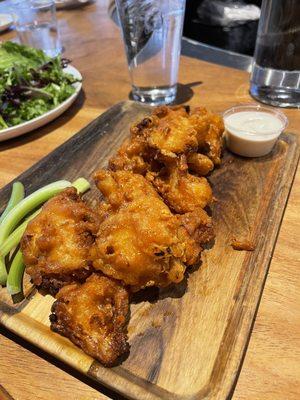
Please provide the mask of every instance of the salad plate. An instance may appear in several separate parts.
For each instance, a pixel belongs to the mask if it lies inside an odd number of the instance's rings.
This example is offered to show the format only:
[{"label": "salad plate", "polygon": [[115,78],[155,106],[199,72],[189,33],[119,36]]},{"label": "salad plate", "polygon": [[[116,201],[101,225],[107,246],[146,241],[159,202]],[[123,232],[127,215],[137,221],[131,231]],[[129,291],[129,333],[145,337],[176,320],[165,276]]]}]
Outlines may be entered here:
[{"label": "salad plate", "polygon": [[53,120],[59,116],[70,107],[77,97],[79,95],[82,85],[81,81],[82,77],[79,71],[75,67],[68,65],[63,71],[70,74],[75,78],[80,81],[74,83],[73,86],[75,90],[73,94],[64,101],[54,108],[47,112],[42,115],[30,120],[11,127],[0,130],[0,142],[22,135],[45,125]]}]

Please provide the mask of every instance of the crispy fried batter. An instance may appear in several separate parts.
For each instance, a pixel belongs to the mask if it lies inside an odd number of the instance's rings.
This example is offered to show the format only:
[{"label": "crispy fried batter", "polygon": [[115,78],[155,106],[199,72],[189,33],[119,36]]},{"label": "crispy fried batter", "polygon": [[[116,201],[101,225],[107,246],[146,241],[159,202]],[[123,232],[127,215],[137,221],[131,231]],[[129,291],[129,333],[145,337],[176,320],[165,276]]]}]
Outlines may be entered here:
[{"label": "crispy fried batter", "polygon": [[143,138],[146,143],[151,147],[157,149],[162,155],[173,157],[176,155],[193,153],[198,152],[205,154],[217,165],[220,163],[220,159],[222,147],[222,135],[224,131],[224,125],[221,117],[208,111],[204,108],[196,108],[191,111],[185,107],[172,107],[162,106],[155,109],[150,117],[146,117],[140,122],[132,126],[131,131],[132,138]]},{"label": "crispy fried batter", "polygon": [[[220,163],[224,125],[221,117],[208,111],[204,108],[197,108],[191,111],[185,107],[178,107],[172,108],[163,106],[155,109],[150,116],[132,126],[131,131],[131,138],[125,142],[115,157],[111,159],[109,165],[112,170],[127,170],[144,175],[149,179],[166,203],[174,212],[181,213],[190,212],[199,207],[203,208],[212,201],[212,192],[208,181],[203,177],[213,170],[214,166]],[[183,158],[185,167],[181,167]]]},{"label": "crispy fried batter", "polygon": [[68,188],[58,195],[51,199],[43,206],[42,210],[28,225],[21,241],[21,248],[23,255],[27,273],[31,276],[33,283],[40,288],[51,293],[56,293],[59,288],[68,283],[76,281],[83,281],[92,273],[92,266],[88,257],[90,247],[93,242],[99,226],[99,219],[97,215],[86,206],[77,193],[75,188]]},{"label": "crispy fried batter", "polygon": [[239,240],[235,238],[233,238],[231,244],[231,245],[234,250],[245,251],[254,251],[256,247],[256,245],[251,241],[247,239]]},{"label": "crispy fried batter", "polygon": [[112,170],[127,170],[144,175],[148,171],[157,170],[157,161],[161,161],[162,158],[175,158],[180,155],[185,154],[188,158],[189,168],[201,176],[205,175],[213,169],[213,164],[219,164],[220,160],[222,145],[222,136],[224,129],[222,118],[215,114],[209,112],[204,108],[197,108],[190,112],[188,107],[172,107],[162,106],[153,110],[152,114],[135,124],[131,128],[131,137],[125,141],[118,153],[111,159],[109,165]]},{"label": "crispy fried batter", "polygon": [[128,351],[129,347],[127,342],[126,327],[129,311],[129,306],[128,293],[122,285],[114,280],[94,273],[87,280],[83,285],[78,283],[66,286],[58,293],[56,302],[52,305],[52,314],[50,315],[51,329],[70,339],[75,344],[82,348],[86,353],[98,360],[106,366],[110,366],[114,365],[122,354]]},{"label": "crispy fried batter", "polygon": [[196,242],[200,244],[204,244],[209,242],[215,237],[213,227],[212,220],[210,216],[206,212],[206,211],[200,208],[198,208],[193,211],[178,216],[181,222],[190,235]]},{"label": "crispy fried batter", "polygon": [[206,155],[212,160],[215,165],[219,165],[221,161],[222,141],[222,137],[224,130],[224,126],[223,119],[218,115],[210,112],[202,107],[198,107],[191,111],[190,116],[190,122],[194,128],[197,132],[198,152],[202,153]]},{"label": "crispy fried batter", "polygon": [[181,158],[171,163],[158,174],[148,173],[146,178],[150,180],[155,188],[160,194],[171,209],[177,213],[181,214],[192,211],[198,208],[203,208],[210,204],[212,200],[212,190],[206,178],[189,174],[184,155]]},{"label": "crispy fried batter", "polygon": [[112,157],[109,161],[109,166],[113,171],[120,170],[125,170],[130,171],[144,175],[150,168],[150,164],[145,160],[146,150],[146,144],[143,139],[138,138],[134,140],[126,139],[118,151],[116,155]]},{"label": "crispy fried batter", "polygon": [[155,108],[151,116],[144,119],[131,127],[131,133],[133,137],[142,137],[150,147],[157,149],[162,154],[171,156],[197,150],[198,144],[196,134],[196,132],[190,124],[187,111],[184,107],[171,108],[166,106]]},{"label": "crispy fried batter", "polygon": [[162,196],[171,209],[180,214],[192,211],[198,208],[205,208],[212,200],[212,190],[206,178],[193,176],[187,172],[183,172],[175,169],[169,172],[171,173],[166,177],[159,177],[155,178],[152,181],[155,187]]},{"label": "crispy fried batter", "polygon": [[210,158],[200,153],[192,153],[187,156],[187,162],[189,170],[193,172],[199,176],[204,176],[206,175],[213,170],[214,166],[214,165]]},{"label": "crispy fried batter", "polygon": [[113,172],[101,170],[95,174],[96,184],[107,199],[110,206],[101,207],[103,211],[102,220],[95,244],[91,250],[94,268],[113,278],[121,280],[126,284],[132,286],[133,290],[137,290],[146,286],[166,286],[173,282],[180,282],[183,278],[185,270],[185,264],[191,265],[198,261],[201,248],[189,235],[181,221],[171,213],[169,209],[163,202],[150,183],[143,176],[124,171]]}]

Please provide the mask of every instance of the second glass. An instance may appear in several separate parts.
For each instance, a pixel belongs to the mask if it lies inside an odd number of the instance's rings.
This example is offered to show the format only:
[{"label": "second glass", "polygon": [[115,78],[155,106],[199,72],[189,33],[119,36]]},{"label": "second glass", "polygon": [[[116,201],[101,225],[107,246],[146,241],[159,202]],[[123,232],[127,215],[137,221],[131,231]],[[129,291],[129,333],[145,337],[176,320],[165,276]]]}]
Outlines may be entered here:
[{"label": "second glass", "polygon": [[21,43],[44,51],[48,56],[53,57],[57,56],[62,51],[57,24],[56,16],[55,1],[53,0],[14,0],[12,4],[16,22],[16,30]]},{"label": "second glass", "polygon": [[263,0],[260,20],[258,30],[251,80],[250,92],[253,97],[261,102],[275,106],[286,107],[300,107],[300,0]]},{"label": "second glass", "polygon": [[121,25],[132,85],[132,95],[135,100],[154,105],[171,103],[176,98],[178,72],[181,44],[182,31],[185,6],[185,0],[116,0],[119,19]]}]

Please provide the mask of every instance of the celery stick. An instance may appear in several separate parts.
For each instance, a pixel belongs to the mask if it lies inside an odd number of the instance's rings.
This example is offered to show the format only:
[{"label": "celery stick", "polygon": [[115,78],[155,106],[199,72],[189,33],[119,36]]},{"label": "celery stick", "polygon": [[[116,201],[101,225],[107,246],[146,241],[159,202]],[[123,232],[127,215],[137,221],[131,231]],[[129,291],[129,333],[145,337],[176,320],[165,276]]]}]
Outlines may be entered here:
[{"label": "celery stick", "polygon": [[13,208],[24,198],[24,187],[22,183],[20,182],[15,182],[14,184],[13,182],[12,192],[8,203],[0,218],[0,225],[1,223],[5,217],[10,211]]},{"label": "celery stick", "polygon": [[30,220],[31,220],[37,216],[41,210],[41,208],[40,208],[26,219],[23,223],[16,228],[8,237],[0,248],[0,257],[4,257],[14,248],[18,245],[21,239]]},{"label": "celery stick", "polygon": [[62,180],[47,185],[40,189],[36,191],[24,199],[11,210],[6,216],[3,220],[0,226],[0,246],[1,246],[15,227],[20,221],[24,217],[30,212],[38,206],[46,201],[64,189],[71,186],[70,182]]},{"label": "celery stick", "polygon": [[90,184],[85,178],[81,177],[77,179],[72,183],[72,186],[76,188],[79,193],[83,193],[90,189]]},{"label": "celery stick", "polygon": [[8,274],[7,281],[7,289],[10,295],[14,295],[22,292],[22,280],[24,272],[25,266],[23,260],[23,256],[20,250],[19,249],[13,260]]},{"label": "celery stick", "polygon": [[0,257],[0,285],[5,285],[7,278],[7,272],[5,264],[4,258]]}]

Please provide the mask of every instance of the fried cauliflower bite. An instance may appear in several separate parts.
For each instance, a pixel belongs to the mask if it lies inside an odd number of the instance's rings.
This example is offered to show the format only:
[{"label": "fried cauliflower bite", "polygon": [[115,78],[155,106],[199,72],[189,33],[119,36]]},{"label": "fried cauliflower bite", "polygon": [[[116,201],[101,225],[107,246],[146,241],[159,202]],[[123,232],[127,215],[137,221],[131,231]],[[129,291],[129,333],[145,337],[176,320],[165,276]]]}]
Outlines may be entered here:
[{"label": "fried cauliflower bite", "polygon": [[120,356],[128,351],[129,347],[127,341],[126,327],[129,314],[129,304],[128,293],[124,287],[118,282],[112,279],[94,273],[82,284],[76,283],[63,287],[57,295],[57,299],[53,304],[50,317],[51,325],[52,330],[68,338],[76,345],[80,347],[83,351],[99,361],[106,366],[113,366],[118,360]]},{"label": "fried cauliflower bite", "polygon": [[147,173],[147,179],[150,180],[155,188],[159,193],[170,208],[177,213],[182,214],[193,211],[198,208],[204,208],[212,202],[212,190],[206,178],[194,176],[189,173],[184,156],[179,159],[171,163],[163,170],[159,174]]},{"label": "fried cauliflower bite", "polygon": [[222,117],[216,114],[214,114],[202,107],[198,107],[191,111],[190,116],[190,122],[196,131],[196,133],[198,144],[198,152],[208,156],[212,161],[215,165],[219,165],[221,161],[222,143],[222,137],[224,130],[224,125]]},{"label": "fried cauliflower bite", "polygon": [[34,284],[39,288],[54,295],[59,288],[71,282],[78,281],[83,281],[92,273],[92,265],[89,259],[89,251],[99,227],[99,219],[96,213],[89,209],[81,199],[75,188],[69,188],[51,199],[43,206],[41,211],[28,225],[21,241],[21,249],[26,267],[26,271],[30,276]]},{"label": "fried cauliflower bite", "polygon": [[194,172],[196,175],[200,176],[204,176],[206,175],[213,170],[214,166],[214,164],[211,159],[207,156],[200,153],[192,153],[187,156],[187,162],[189,171]]},{"label": "fried cauliflower bite", "polygon": [[150,147],[154,148],[163,155],[173,157],[177,155],[184,154],[202,153],[208,157],[216,165],[220,165],[220,160],[222,148],[222,137],[224,130],[223,118],[204,109],[199,107],[190,111],[189,107],[173,107],[161,106],[153,110],[152,114],[131,127],[131,134],[133,138],[138,137],[143,139]]},{"label": "fried cauliflower bite", "polygon": [[165,160],[175,160],[183,155],[187,157],[189,170],[200,176],[206,176],[220,161],[222,146],[222,136],[224,129],[223,121],[221,117],[208,111],[204,108],[197,108],[190,112],[189,107],[172,107],[163,106],[154,109],[151,115],[142,119],[131,127],[131,137],[125,141],[115,156],[110,160],[109,165],[110,169],[115,170],[126,170],[144,175],[148,172],[157,172],[164,167]]},{"label": "fried cauliflower bite", "polygon": [[136,291],[147,286],[166,286],[173,282],[178,283],[183,279],[186,266],[194,264],[199,260],[201,248],[189,234],[180,220],[172,214],[149,182],[143,176],[124,171],[113,172],[101,170],[95,174],[95,180],[98,187],[109,203],[102,207],[101,224],[97,236],[96,241],[91,250],[91,256],[94,268],[101,271],[106,275],[122,281]]},{"label": "fried cauliflower bite", "polygon": [[178,107],[172,108],[165,106],[155,108],[150,117],[145,118],[141,121],[131,127],[131,133],[132,137],[143,137],[144,139],[150,147],[156,149],[163,155],[168,155],[172,157],[177,154],[181,154],[198,150],[198,144],[196,133],[196,131],[190,123],[188,113],[184,107]]},{"label": "fried cauliflower bite", "polygon": [[109,168],[115,171],[118,170],[125,170],[144,175],[150,167],[149,163],[144,159],[146,151],[146,144],[143,140],[143,138],[138,138],[134,140],[126,139],[116,154],[109,161]]},{"label": "fried cauliflower bite", "polygon": [[193,211],[178,216],[181,222],[185,229],[188,233],[198,244],[202,245],[207,243],[211,241],[215,237],[213,227],[212,220],[210,216],[206,212],[206,211],[200,208],[198,208]]}]

